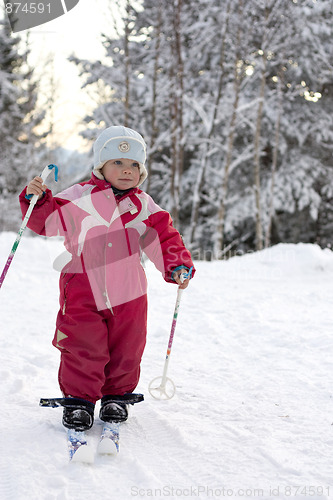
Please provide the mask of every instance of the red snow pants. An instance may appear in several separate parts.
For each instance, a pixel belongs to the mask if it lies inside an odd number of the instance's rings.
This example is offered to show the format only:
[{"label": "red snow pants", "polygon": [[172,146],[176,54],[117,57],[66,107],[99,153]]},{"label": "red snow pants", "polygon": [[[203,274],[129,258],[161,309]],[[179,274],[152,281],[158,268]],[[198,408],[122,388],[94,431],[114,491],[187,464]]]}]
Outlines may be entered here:
[{"label": "red snow pants", "polygon": [[138,383],[140,374],[140,364],[146,341],[147,319],[147,295],[114,307],[111,313],[110,309],[97,310],[86,273],[76,274],[68,273],[60,276],[60,308],[57,318],[55,335],[52,344],[61,351],[61,358],[59,372],[59,385],[64,396],[78,397],[94,403],[104,395],[120,395],[133,392]]}]

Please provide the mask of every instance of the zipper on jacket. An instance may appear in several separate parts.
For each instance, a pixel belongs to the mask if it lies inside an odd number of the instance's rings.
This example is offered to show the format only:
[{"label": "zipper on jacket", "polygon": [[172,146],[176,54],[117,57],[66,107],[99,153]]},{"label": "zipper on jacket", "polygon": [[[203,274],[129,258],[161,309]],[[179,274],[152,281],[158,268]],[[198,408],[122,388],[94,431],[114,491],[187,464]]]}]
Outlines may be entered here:
[{"label": "zipper on jacket", "polygon": [[109,298],[108,294],[105,288],[105,292],[104,295],[106,298],[106,305],[107,307],[110,311],[112,315],[114,314],[113,311]]},{"label": "zipper on jacket", "polygon": [[73,277],[73,276],[69,279],[68,279],[64,286],[64,303],[62,309],[62,314],[64,315],[66,310],[67,300],[66,293],[67,287],[69,283]]}]

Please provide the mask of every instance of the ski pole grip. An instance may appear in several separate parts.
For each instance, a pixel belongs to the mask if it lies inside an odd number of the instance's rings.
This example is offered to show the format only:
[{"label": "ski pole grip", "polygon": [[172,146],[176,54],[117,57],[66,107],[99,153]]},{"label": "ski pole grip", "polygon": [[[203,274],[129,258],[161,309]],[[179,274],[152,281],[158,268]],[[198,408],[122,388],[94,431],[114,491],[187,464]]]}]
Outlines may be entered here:
[{"label": "ski pole grip", "polygon": [[[58,180],[58,168],[55,164],[51,164],[47,166],[46,166],[42,172],[40,176],[44,184],[47,178],[50,174],[54,168],[55,178],[56,183]],[[30,194],[25,196],[26,199],[30,200],[30,202],[35,204],[38,199],[38,195],[34,195]]]}]

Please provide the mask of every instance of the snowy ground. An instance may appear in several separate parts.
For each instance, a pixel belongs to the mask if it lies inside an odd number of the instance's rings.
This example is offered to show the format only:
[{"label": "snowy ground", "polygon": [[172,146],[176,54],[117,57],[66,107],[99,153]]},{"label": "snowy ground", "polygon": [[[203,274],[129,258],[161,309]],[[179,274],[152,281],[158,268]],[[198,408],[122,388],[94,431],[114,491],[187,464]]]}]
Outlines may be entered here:
[{"label": "snowy ground", "polygon": [[[60,242],[24,237],[0,292],[1,330],[0,359],[1,399],[0,500],[93,500],[147,498],[271,498],[324,499],[333,498],[333,334],[333,252],[310,245],[280,245],[262,252],[221,262],[197,262],[197,275],[183,295],[168,373],[176,384],[177,392],[171,401],[156,401],[148,394],[148,381],[162,373],[176,295],[176,287],[164,282],[152,266],[148,266],[150,311],[149,316],[149,334],[138,392],[145,392],[145,402],[134,406],[130,419],[122,426],[120,454],[115,458],[97,457],[94,465],[69,464],[60,409],[38,408],[39,398],[60,396],[57,381],[58,353],[51,345],[58,304],[58,273],[52,269],[50,254],[56,256],[61,250]],[[0,238],[0,266],[2,270],[15,238],[14,233],[1,233]],[[96,418],[96,425],[90,432],[90,443],[97,445],[100,424]]]}]

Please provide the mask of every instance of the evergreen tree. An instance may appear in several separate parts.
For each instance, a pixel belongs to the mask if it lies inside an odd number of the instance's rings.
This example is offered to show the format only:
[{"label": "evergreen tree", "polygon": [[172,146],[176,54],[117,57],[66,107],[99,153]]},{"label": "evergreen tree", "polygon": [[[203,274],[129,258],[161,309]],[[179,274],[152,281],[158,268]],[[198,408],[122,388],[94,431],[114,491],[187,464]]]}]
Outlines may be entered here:
[{"label": "evergreen tree", "polygon": [[34,129],[41,120],[44,113],[36,113],[37,86],[33,79],[33,72],[27,63],[28,51],[19,46],[21,39],[17,36],[12,36],[8,24],[2,20],[0,24],[0,164],[0,230],[16,229],[20,218],[17,196],[29,177],[29,172],[33,169],[36,174],[37,155],[36,150],[37,138]]},{"label": "evergreen tree", "polygon": [[123,123],[141,132],[148,143],[148,157],[149,181],[144,185],[162,206],[171,211],[176,224],[185,235],[196,258],[212,253],[219,259],[229,250],[257,248],[281,241],[318,241],[327,245],[328,230],[333,221],[331,174],[332,140],[332,63],[331,0],[255,0],[251,2],[210,0],[143,0],[139,10],[131,0],[127,0],[123,13],[123,30],[114,38],[104,35],[103,40],[109,63],[74,60],[82,69],[87,85],[101,83],[109,91],[88,120],[99,127]]}]

